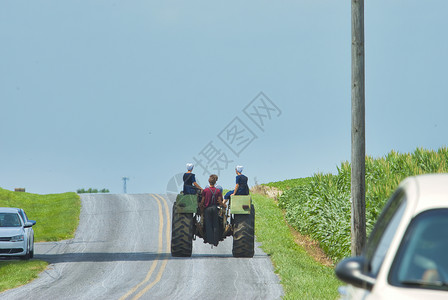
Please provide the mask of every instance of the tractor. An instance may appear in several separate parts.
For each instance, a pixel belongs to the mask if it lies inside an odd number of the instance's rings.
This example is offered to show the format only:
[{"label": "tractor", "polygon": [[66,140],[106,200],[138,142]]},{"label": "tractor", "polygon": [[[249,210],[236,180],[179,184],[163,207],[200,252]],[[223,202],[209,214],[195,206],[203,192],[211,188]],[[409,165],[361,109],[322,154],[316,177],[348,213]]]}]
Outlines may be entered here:
[{"label": "tractor", "polygon": [[[232,195],[227,209],[219,207],[220,238],[220,242],[229,236],[233,236],[233,244],[232,253],[234,257],[253,257],[254,253],[254,237],[255,211],[250,195]],[[192,255],[193,241],[198,237],[204,239],[205,244],[209,242],[204,238],[206,230],[204,220],[204,216],[199,207],[200,197],[200,193],[193,195],[188,195],[181,193],[177,195],[176,200],[173,205],[172,221],[171,254],[174,257],[189,257]]]}]

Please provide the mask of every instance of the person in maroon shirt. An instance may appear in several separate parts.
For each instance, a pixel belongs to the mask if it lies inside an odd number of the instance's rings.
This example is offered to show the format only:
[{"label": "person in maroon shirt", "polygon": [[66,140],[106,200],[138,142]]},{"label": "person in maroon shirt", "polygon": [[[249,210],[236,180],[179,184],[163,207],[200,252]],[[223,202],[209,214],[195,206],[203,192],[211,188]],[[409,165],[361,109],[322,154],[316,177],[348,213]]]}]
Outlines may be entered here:
[{"label": "person in maroon shirt", "polygon": [[220,239],[219,233],[220,233],[218,214],[218,206],[227,207],[223,202],[223,198],[221,190],[215,187],[218,176],[212,173],[209,178],[210,187],[203,190],[202,195],[202,199],[200,203],[200,207],[204,210],[205,232],[205,241],[213,245],[217,246]]}]

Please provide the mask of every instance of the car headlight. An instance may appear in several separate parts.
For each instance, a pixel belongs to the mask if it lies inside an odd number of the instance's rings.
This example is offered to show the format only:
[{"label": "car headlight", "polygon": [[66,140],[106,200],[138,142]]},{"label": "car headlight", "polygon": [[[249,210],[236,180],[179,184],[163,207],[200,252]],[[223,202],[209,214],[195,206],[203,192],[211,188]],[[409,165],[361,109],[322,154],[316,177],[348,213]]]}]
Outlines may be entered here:
[{"label": "car headlight", "polygon": [[19,235],[11,237],[11,240],[9,241],[14,242],[19,242],[24,241],[24,235]]}]

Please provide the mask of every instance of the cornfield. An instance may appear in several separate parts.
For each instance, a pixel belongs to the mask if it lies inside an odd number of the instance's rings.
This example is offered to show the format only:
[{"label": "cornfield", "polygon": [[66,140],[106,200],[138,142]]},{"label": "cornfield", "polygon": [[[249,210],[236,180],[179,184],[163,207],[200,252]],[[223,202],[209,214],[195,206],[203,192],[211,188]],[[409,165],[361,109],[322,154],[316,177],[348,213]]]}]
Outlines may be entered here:
[{"label": "cornfield", "polygon": [[[351,167],[348,162],[344,162],[339,166],[337,175],[327,174],[316,174],[307,180],[297,181],[297,185],[286,190],[279,200],[279,205],[286,210],[286,218],[289,223],[303,234],[308,235],[319,242],[322,249],[336,262],[350,255],[351,228],[350,230],[351,208],[350,199]],[[412,153],[401,154],[395,151],[391,152],[384,157],[377,159],[366,156],[366,220],[367,234],[370,233],[385,203],[401,181],[408,176],[430,173],[448,173],[448,148],[445,147],[435,151],[418,148]],[[283,185],[280,183],[275,183],[270,186]],[[289,185],[293,182],[289,181]]]}]

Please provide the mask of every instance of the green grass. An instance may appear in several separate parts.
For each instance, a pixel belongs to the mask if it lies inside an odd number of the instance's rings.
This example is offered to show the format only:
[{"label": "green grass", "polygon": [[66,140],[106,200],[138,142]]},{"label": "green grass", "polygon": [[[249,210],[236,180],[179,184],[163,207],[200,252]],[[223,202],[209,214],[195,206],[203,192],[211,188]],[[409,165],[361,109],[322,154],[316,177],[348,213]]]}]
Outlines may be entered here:
[{"label": "green grass", "polygon": [[[28,218],[37,222],[33,229],[35,233],[35,241],[55,241],[73,238],[74,234],[79,222],[79,217],[81,205],[79,196],[75,193],[71,193],[42,195],[19,192],[14,192],[6,190],[0,188],[0,207],[14,207],[23,208],[27,214]],[[12,260],[0,261],[0,292],[25,284],[37,277],[39,273],[45,269],[47,262],[33,259],[29,261],[20,261]]]},{"label": "green grass", "polygon": [[37,278],[38,274],[44,270],[48,264],[47,262],[39,260],[31,260],[29,261],[0,261],[0,292],[26,284],[36,278]]},{"label": "green grass", "polygon": [[336,299],[338,295],[337,288],[341,283],[335,278],[333,268],[324,266],[317,262],[305,252],[305,250],[296,244],[293,236],[288,226],[284,220],[282,211],[272,199],[259,195],[252,195],[256,211],[256,217],[255,226],[257,241],[261,242],[263,251],[269,255],[274,265],[276,274],[278,274],[285,292],[284,299]]}]

